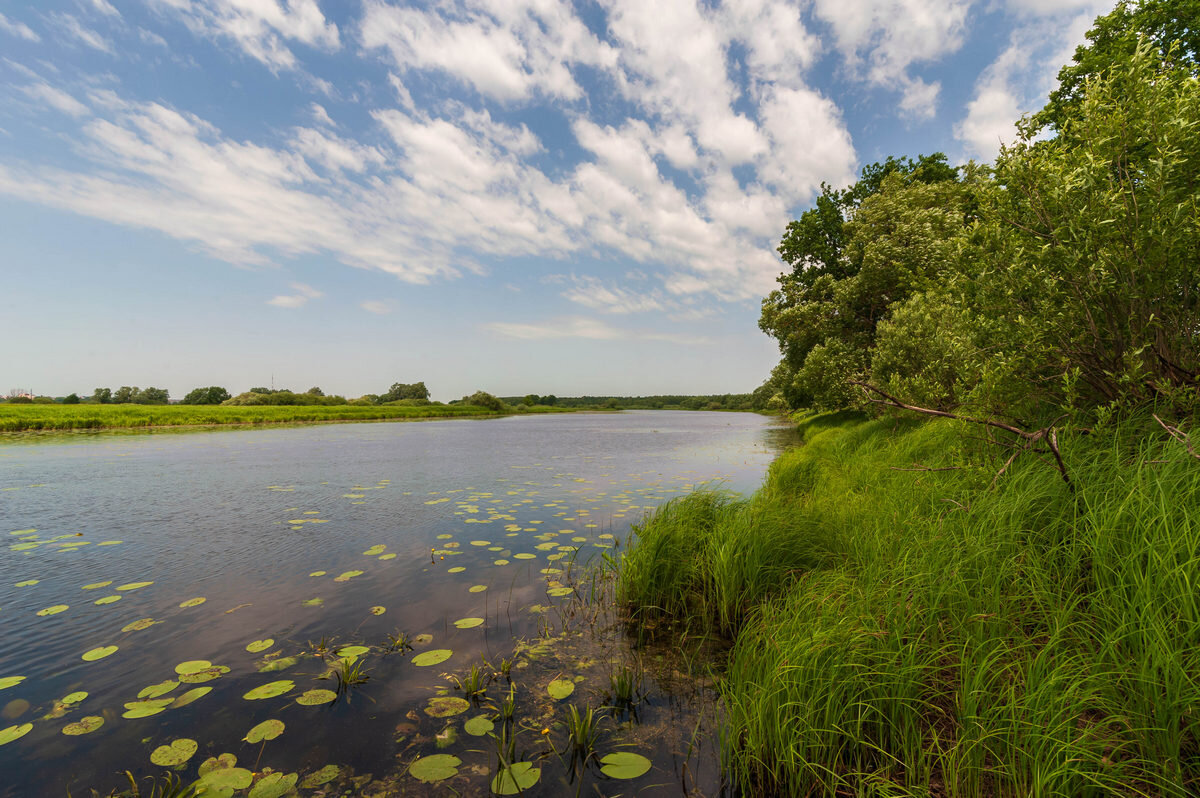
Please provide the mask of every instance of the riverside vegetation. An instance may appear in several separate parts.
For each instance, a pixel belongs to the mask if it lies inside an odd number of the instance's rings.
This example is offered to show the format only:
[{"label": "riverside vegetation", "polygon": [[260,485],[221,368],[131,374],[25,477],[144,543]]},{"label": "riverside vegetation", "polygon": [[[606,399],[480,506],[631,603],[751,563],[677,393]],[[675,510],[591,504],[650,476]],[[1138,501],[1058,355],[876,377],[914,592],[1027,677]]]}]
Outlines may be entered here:
[{"label": "riverside vegetation", "polygon": [[763,304],[761,328],[778,340],[783,358],[765,387],[779,410],[810,409],[800,425],[808,443],[777,460],[760,492],[746,500],[707,490],[669,503],[634,531],[619,571],[619,596],[634,626],[674,641],[703,640],[726,644],[713,662],[727,714],[722,762],[737,791],[788,796],[1180,796],[1200,793],[1200,441],[1193,435],[1200,406],[1200,193],[1200,38],[1195,1],[1124,3],[1098,19],[1044,110],[1018,124],[1022,137],[989,166],[950,167],[942,154],[876,163],[844,191],[825,186],[814,208],[788,227],[779,250],[791,269]]}]

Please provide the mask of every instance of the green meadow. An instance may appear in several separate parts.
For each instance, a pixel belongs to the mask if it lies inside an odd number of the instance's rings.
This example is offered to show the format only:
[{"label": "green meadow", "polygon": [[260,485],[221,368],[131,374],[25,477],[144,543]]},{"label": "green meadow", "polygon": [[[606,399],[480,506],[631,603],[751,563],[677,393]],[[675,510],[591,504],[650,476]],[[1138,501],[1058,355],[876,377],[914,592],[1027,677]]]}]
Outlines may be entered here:
[{"label": "green meadow", "polygon": [[706,490],[670,502],[635,530],[619,573],[619,595],[636,626],[672,640],[718,642],[715,670],[727,715],[722,744],[725,769],[738,791],[787,796],[1023,796],[1196,795],[1200,784],[1200,462],[1147,415],[1059,439],[1073,491],[1046,456],[1022,455],[997,479],[1006,454],[954,421],[871,420],[845,412],[802,421],[806,443],[776,460],[763,487],[748,500]]},{"label": "green meadow", "polygon": [[[18,432],[22,431],[139,428],[185,426],[252,425],[431,419],[499,415],[499,411],[470,405],[382,406],[361,406],[343,405],[319,406],[132,405],[101,405],[97,404],[53,405],[0,404],[0,432]],[[534,408],[529,412],[556,412],[551,408]]]}]

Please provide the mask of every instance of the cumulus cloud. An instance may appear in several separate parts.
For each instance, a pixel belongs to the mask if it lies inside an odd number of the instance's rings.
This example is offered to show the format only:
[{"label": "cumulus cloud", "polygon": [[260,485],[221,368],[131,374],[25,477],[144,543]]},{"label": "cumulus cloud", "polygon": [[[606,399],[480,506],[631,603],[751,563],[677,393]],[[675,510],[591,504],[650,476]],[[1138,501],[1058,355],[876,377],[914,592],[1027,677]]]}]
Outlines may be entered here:
[{"label": "cumulus cloud", "polygon": [[278,307],[293,309],[302,307],[312,299],[322,297],[322,292],[306,284],[300,283],[292,283],[291,287],[295,293],[283,295],[278,295],[267,301],[267,304]]}]

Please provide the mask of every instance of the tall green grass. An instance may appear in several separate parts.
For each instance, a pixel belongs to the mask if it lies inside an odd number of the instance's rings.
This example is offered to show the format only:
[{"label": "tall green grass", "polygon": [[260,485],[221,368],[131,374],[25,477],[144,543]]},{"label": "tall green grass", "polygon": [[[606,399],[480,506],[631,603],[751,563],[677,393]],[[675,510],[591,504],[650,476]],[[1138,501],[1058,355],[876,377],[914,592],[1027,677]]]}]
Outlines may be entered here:
[{"label": "tall green grass", "polygon": [[1052,466],[1028,454],[990,489],[999,462],[995,452],[971,441],[972,432],[949,422],[840,419],[809,423],[806,445],[777,459],[762,489],[749,500],[704,491],[669,504],[636,530],[620,574],[619,596],[642,624],[670,624],[677,633],[723,635],[732,641],[721,684],[728,719],[723,744],[727,770],[740,789],[779,795],[976,796],[1188,795],[1200,792],[1200,463],[1138,419],[1110,432],[1061,440],[1076,491],[1069,491]]},{"label": "tall green grass", "polygon": [[497,415],[495,411],[467,405],[405,407],[401,406],[231,406],[209,405],[91,405],[46,405],[0,404],[0,432],[214,425],[256,425],[350,421],[396,420]]}]

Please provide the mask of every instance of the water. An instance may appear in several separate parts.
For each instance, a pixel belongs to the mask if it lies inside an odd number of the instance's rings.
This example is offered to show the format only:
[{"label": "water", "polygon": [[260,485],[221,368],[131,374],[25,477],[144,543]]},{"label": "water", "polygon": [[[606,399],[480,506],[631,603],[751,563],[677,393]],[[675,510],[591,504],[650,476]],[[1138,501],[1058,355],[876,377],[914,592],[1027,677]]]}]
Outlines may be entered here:
[{"label": "water", "polygon": [[[791,441],[786,426],[753,414],[633,411],[407,423],[384,423],[135,435],[105,434],[27,437],[0,444],[0,678],[26,677],[0,691],[0,732],[31,722],[30,732],[0,746],[0,796],[79,795],[127,788],[123,770],[145,778],[165,771],[149,759],[156,748],[183,737],[199,747],[177,773],[190,782],[206,759],[229,753],[268,791],[260,773],[297,774],[303,795],[487,793],[499,767],[495,737],[466,734],[463,721],[482,715],[494,719],[512,681],[517,699],[514,753],[542,771],[528,795],[573,794],[581,782],[587,794],[714,794],[720,787],[711,740],[693,732],[710,727],[694,698],[704,689],[680,680],[668,655],[631,649],[609,613],[605,585],[586,576],[602,555],[617,555],[633,522],[664,500],[715,481],[743,493],[756,488],[773,456]],[[644,672],[644,698],[635,723],[627,714],[603,722],[598,753],[629,750],[651,759],[651,771],[631,781],[607,779],[594,761],[581,771],[564,758],[566,707],[604,705],[612,673],[624,664]],[[336,690],[337,651],[350,644],[370,647],[361,660],[370,680],[327,703],[305,707],[294,700],[308,690]],[[506,658],[513,667],[462,713],[439,719],[427,711],[437,695],[462,696],[457,684],[475,664],[494,675]],[[168,700],[196,687],[213,689],[193,702],[137,718],[123,717],[145,688],[161,684]],[[434,785],[417,780],[407,770],[412,761],[438,752],[458,757],[457,775]],[[178,684],[177,666],[191,660],[223,667],[208,681]],[[280,737],[255,745],[242,740],[250,729],[268,718],[284,722]],[[248,691],[279,679],[293,682],[282,696],[248,701]],[[424,635],[411,651],[387,652],[388,634]],[[576,681],[575,694],[559,702],[545,692],[550,679]],[[450,658],[431,667],[414,665],[415,655],[448,648]],[[103,718],[103,726],[79,736],[62,733],[84,718]],[[323,786],[312,773],[333,764],[338,775]],[[81,655],[109,645],[118,650],[92,662]],[[246,646],[269,638],[273,644],[253,654]],[[67,706],[59,700],[79,691],[88,697]],[[484,619],[480,625],[458,629],[455,620]],[[141,618],[155,622],[145,628],[122,631]]]}]

